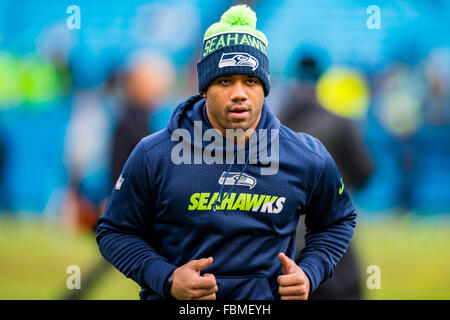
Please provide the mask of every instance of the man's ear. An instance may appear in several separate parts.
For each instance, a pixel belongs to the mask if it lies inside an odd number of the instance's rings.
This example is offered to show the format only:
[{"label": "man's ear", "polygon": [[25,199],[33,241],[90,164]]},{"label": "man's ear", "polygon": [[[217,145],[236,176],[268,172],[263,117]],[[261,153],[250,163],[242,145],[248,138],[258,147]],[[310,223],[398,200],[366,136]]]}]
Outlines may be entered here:
[{"label": "man's ear", "polygon": [[207,98],[206,92],[205,92],[201,95],[205,98]]}]

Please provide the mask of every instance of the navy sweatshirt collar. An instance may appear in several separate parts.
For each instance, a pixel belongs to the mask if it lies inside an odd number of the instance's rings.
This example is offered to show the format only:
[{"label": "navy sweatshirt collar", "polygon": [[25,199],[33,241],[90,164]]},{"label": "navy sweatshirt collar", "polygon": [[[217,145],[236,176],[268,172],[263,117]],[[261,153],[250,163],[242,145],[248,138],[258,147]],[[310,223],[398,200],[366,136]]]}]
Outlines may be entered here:
[{"label": "navy sweatshirt collar", "polygon": [[[192,135],[194,130],[194,121],[202,121],[202,125],[205,130],[212,128],[206,114],[206,99],[199,95],[196,95],[191,97],[176,107],[172,114],[171,118],[168,123],[167,127],[170,132],[180,128],[188,130]],[[271,111],[264,100],[261,118],[256,130],[263,129],[280,129],[280,122]]]}]

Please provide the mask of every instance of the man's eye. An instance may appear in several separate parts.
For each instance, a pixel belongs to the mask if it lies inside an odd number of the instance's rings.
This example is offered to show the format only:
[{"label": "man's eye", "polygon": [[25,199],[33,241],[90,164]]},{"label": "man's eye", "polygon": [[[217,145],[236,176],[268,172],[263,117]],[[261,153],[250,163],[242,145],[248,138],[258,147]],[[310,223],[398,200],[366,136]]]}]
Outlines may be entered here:
[{"label": "man's eye", "polygon": [[219,80],[219,83],[222,84],[229,84],[230,82],[230,80],[226,79],[223,79]]},{"label": "man's eye", "polygon": [[257,83],[256,82],[256,80],[254,79],[247,79],[247,83],[250,85]]}]

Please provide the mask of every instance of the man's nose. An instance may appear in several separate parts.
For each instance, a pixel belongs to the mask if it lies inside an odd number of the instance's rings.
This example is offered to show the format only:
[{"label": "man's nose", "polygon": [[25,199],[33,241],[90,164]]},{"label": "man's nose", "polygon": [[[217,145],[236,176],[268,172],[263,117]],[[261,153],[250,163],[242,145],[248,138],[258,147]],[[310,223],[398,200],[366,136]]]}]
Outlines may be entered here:
[{"label": "man's nose", "polygon": [[235,82],[232,87],[231,100],[235,102],[242,101],[244,101],[248,99],[248,96],[246,90],[245,84],[241,81],[235,81]]}]

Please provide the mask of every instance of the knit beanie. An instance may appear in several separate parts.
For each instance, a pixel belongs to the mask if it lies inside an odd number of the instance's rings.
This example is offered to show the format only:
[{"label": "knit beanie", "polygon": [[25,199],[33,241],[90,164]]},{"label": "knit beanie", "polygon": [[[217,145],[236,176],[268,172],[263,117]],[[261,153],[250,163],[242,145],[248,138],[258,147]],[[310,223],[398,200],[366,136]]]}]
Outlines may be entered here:
[{"label": "knit beanie", "polygon": [[246,5],[236,5],[227,10],[222,16],[220,21],[211,25],[206,31],[204,35],[203,43],[200,60],[197,62],[198,82],[198,89],[200,94],[204,93],[212,81],[219,77],[237,74],[245,74],[259,79],[262,83],[266,97],[269,93],[270,89],[270,80],[269,61],[266,54],[266,50],[268,43],[266,36],[260,31],[256,29],[256,15],[254,11]]}]

